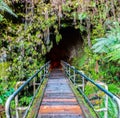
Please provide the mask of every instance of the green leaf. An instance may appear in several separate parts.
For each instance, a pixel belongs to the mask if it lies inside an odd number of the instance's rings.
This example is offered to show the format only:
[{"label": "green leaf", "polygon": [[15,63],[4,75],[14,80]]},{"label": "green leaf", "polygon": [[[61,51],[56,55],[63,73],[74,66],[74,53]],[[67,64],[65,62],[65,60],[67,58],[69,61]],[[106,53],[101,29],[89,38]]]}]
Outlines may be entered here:
[{"label": "green leaf", "polygon": [[3,19],[3,17],[0,13],[0,21],[4,20]]},{"label": "green leaf", "polygon": [[58,33],[56,35],[56,43],[58,44],[62,38],[62,35]]},{"label": "green leaf", "polygon": [[87,13],[85,12],[78,14],[78,18],[79,20],[83,20],[87,18]]},{"label": "green leaf", "polygon": [[0,104],[3,104],[3,101],[1,97],[0,98]]},{"label": "green leaf", "polygon": [[79,28],[81,32],[85,31],[86,30],[85,26],[84,26],[80,24]]}]

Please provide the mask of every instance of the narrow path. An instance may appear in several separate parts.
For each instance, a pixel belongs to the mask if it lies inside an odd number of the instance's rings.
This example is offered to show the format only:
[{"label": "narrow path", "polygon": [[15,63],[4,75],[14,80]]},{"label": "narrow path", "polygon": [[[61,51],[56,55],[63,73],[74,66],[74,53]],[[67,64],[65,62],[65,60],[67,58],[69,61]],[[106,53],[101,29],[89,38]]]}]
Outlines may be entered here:
[{"label": "narrow path", "polygon": [[55,69],[51,72],[48,82],[44,95],[39,111],[38,116],[37,118],[84,118],[83,113],[76,99],[76,98],[73,93],[68,83],[68,81],[65,77],[61,69]]}]

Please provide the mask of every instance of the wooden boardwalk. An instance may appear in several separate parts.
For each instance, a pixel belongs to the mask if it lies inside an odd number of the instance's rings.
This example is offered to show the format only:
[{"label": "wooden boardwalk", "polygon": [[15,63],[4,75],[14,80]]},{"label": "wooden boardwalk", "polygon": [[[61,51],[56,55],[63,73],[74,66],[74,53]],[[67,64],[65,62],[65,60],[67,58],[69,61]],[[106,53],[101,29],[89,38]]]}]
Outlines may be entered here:
[{"label": "wooden boardwalk", "polygon": [[39,111],[37,118],[84,118],[84,116],[79,104],[78,104],[77,100],[70,87],[68,81],[65,77],[62,71],[63,70],[57,69],[53,69],[51,73],[48,81],[46,89],[44,95]]}]

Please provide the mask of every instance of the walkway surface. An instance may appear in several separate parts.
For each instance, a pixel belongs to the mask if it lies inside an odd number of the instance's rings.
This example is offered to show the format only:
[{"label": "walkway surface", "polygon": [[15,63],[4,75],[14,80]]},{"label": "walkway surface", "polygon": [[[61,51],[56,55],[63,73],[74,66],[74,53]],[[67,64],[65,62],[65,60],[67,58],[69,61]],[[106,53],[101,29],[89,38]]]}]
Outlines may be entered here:
[{"label": "walkway surface", "polygon": [[75,96],[72,91],[69,85],[69,83],[67,79],[65,77],[62,71],[63,70],[57,69],[53,69],[51,73],[48,81],[46,89],[44,95],[39,111],[38,116],[37,118],[84,118],[83,113],[80,107],[80,106],[77,101]]}]

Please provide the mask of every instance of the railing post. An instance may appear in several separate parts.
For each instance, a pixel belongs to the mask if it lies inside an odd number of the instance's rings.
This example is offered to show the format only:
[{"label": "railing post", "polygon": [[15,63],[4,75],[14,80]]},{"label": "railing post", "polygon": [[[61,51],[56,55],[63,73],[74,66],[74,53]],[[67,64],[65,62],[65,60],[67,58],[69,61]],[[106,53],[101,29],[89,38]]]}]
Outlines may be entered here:
[{"label": "railing post", "polygon": [[64,70],[66,75],[66,65],[64,65]]},{"label": "railing post", "polygon": [[35,83],[35,79],[33,79],[33,97],[35,94],[36,89],[35,85],[36,81]]},{"label": "railing post", "polygon": [[46,74],[46,65],[44,68],[44,78]]},{"label": "railing post", "polygon": [[[16,95],[15,100],[16,113],[16,118],[19,118],[19,114],[18,105],[19,101],[18,100],[18,95]],[[15,89],[17,90],[19,87],[21,85],[26,82],[24,81],[20,81],[16,83]]]},{"label": "railing post", "polygon": [[[85,80],[83,76],[82,78],[82,89],[84,93]],[[83,74],[85,73],[83,71],[79,71]]]},{"label": "railing post", "polygon": [[69,71],[68,69],[69,73],[69,78],[71,74],[70,71],[71,73],[70,68],[70,64],[69,67]]},{"label": "railing post", "polygon": [[40,71],[40,76],[39,80],[40,78],[40,82],[41,84],[42,75]]},{"label": "railing post", "polygon": [[47,64],[46,67],[46,74],[48,77],[49,69],[49,64]]},{"label": "railing post", "polygon": [[[108,118],[108,96],[109,95],[105,94],[105,107],[101,109],[95,110],[98,112],[99,112],[103,111],[104,113],[104,118]],[[108,90],[108,86],[106,84],[102,82],[97,82],[99,85],[104,86],[105,89]],[[102,110],[103,109],[105,110]]]},{"label": "railing post", "polygon": [[84,93],[85,84],[85,80],[83,76],[82,78],[82,82],[83,88],[82,87],[83,91]]},{"label": "railing post", "polygon": [[12,118],[10,108],[10,103],[12,99],[13,95],[12,97],[12,94],[6,102],[5,107],[6,114],[6,118]]},{"label": "railing post", "polygon": [[38,73],[36,77],[36,78],[38,82],[39,77]]},{"label": "railing post", "polygon": [[18,108],[18,94],[15,98],[15,105],[16,109],[15,107],[16,111],[16,118],[19,118],[19,114],[18,110],[17,106]]},{"label": "railing post", "polygon": [[74,85],[76,85],[76,76],[75,67],[73,67],[74,75],[73,73]]},{"label": "railing post", "polygon": [[113,98],[118,106],[118,118],[120,118],[120,99],[118,99],[115,95],[114,98]]},{"label": "railing post", "polygon": [[[106,93],[105,105],[106,110],[104,116],[106,118],[108,118],[108,95]],[[105,86],[105,89],[108,90],[108,86]]]}]

